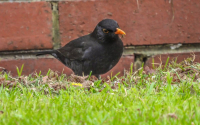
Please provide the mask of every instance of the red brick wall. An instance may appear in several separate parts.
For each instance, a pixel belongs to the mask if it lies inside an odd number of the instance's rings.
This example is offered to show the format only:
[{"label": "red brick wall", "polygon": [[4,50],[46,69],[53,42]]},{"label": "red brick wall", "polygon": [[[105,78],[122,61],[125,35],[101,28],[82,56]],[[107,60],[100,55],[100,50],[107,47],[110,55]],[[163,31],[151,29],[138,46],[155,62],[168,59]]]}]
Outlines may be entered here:
[{"label": "red brick wall", "polygon": [[193,55],[195,55],[194,60],[194,62],[200,62],[200,52],[195,52],[197,53],[179,53],[167,54],[157,55],[153,57],[153,61],[152,58],[147,59],[146,64],[144,65],[151,67],[152,69],[153,65],[152,63],[154,63],[154,66],[157,67],[161,64],[165,65],[167,61],[168,57],[169,58],[169,62],[173,60],[175,61],[175,59],[177,63],[179,63],[188,58],[193,58]]},{"label": "red brick wall", "polygon": [[52,15],[50,3],[44,2],[39,2],[23,3],[15,2],[13,3],[0,3],[0,51],[22,50],[39,49],[49,49],[53,48],[52,39]]},{"label": "red brick wall", "polygon": [[[135,45],[133,46],[149,45],[168,44],[187,43],[185,44],[200,43],[200,1],[196,0],[191,1],[173,0],[173,4],[166,0],[158,0],[152,1],[144,0],[139,2],[132,0],[78,0],[72,1],[63,1],[57,3],[58,7],[60,42],[61,46],[63,46],[70,41],[76,38],[87,34],[93,31],[94,28],[98,22],[105,18],[115,19],[119,24],[121,29],[125,31],[127,35],[123,39],[124,46],[128,46]],[[49,58],[40,58],[38,59],[34,57],[25,59],[21,58],[11,58],[7,59],[5,54],[1,54],[2,51],[7,52],[12,51],[16,52],[20,50],[26,50],[26,52],[37,50],[50,49],[54,49],[53,30],[54,30],[53,23],[52,5],[51,2],[20,2],[6,3],[0,3],[0,4],[0,55],[4,55],[0,61],[0,67],[4,67],[14,75],[16,75],[16,66],[20,67],[23,63],[25,65],[23,73],[27,75],[35,71],[41,71],[45,75],[49,68],[60,72],[64,69],[66,74],[71,74],[72,72],[57,60]],[[134,62],[134,54],[122,57],[118,65],[110,71],[115,73],[120,72],[123,76],[123,69],[129,69],[130,63]],[[151,59],[148,59],[147,64],[149,65]],[[200,53],[196,54],[200,56]],[[186,55],[182,57],[188,57]]]},{"label": "red brick wall", "polygon": [[200,43],[200,1],[195,0],[191,1],[173,0],[173,5],[167,0],[161,0],[151,1],[146,0],[142,1],[137,5],[137,2],[133,0],[97,0],[95,1],[91,1],[83,2],[85,1],[75,2],[74,1],[68,2],[59,2],[60,30],[61,31],[62,45],[66,44],[68,42],[73,39],[93,31],[94,28],[99,21],[105,18],[112,18],[116,20],[119,24],[121,28],[127,33],[126,37],[123,41],[125,45],[149,45],[156,44],[179,43]]}]

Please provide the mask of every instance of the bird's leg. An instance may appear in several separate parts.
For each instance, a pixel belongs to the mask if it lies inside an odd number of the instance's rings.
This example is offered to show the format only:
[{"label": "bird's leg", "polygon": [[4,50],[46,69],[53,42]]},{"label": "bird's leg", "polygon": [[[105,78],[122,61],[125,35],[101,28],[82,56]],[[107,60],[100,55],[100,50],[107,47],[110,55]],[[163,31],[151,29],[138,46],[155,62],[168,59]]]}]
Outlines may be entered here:
[{"label": "bird's leg", "polygon": [[101,76],[99,75],[95,75],[98,79],[99,81],[101,78]]}]

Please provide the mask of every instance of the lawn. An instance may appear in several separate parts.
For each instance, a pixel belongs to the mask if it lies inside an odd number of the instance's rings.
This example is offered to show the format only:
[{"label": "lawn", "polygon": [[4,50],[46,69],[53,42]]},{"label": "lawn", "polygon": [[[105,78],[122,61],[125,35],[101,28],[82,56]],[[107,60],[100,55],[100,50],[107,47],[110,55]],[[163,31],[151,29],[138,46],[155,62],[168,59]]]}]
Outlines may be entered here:
[{"label": "lawn", "polygon": [[123,76],[120,77],[116,75],[106,80],[96,80],[92,77],[80,77],[73,75],[68,77],[63,74],[59,76],[57,73],[50,70],[45,76],[38,74],[34,74],[27,76],[22,76],[23,68],[17,68],[19,77],[13,77],[8,74],[10,73],[2,72],[0,76],[0,124],[20,124],[41,124],[45,125],[52,124],[96,124],[94,125],[105,124],[109,125],[114,124],[163,124],[182,124],[197,125],[199,121],[200,117],[200,63],[193,63],[193,57],[180,63],[176,63],[176,60],[162,65],[153,65],[153,68],[145,67],[133,72],[131,64],[130,71],[125,72]]}]

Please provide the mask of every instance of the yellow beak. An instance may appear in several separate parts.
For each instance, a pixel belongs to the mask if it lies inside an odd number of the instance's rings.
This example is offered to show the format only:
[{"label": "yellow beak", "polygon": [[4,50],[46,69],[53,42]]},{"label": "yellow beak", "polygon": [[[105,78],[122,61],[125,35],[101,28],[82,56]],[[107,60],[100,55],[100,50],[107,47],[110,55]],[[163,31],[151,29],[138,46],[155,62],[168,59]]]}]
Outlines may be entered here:
[{"label": "yellow beak", "polygon": [[114,33],[117,34],[126,35],[126,33],[122,30],[118,28],[115,29],[118,30]]}]

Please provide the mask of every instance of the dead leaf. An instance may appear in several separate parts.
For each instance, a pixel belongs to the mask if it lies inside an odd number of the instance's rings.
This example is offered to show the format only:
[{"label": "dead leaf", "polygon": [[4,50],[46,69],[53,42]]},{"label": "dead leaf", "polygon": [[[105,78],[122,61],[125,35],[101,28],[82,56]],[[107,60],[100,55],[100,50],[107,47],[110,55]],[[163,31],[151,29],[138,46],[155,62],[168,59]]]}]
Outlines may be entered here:
[{"label": "dead leaf", "polygon": [[6,79],[2,77],[1,79],[0,77],[0,82],[6,81],[4,80]]},{"label": "dead leaf", "polygon": [[36,82],[38,80],[32,80],[34,81],[30,81],[29,80],[28,85],[30,85]]},{"label": "dead leaf", "polygon": [[52,88],[57,91],[57,90],[61,90],[62,89],[66,90],[66,85],[57,83],[55,84],[49,85],[51,89]]},{"label": "dead leaf", "polygon": [[84,81],[82,84],[84,89],[85,88],[91,88],[89,87],[94,86],[94,83],[92,81]]},{"label": "dead leaf", "polygon": [[175,119],[178,119],[177,115],[174,113],[170,113],[168,114],[167,115],[167,116]]},{"label": "dead leaf", "polygon": [[50,70],[50,72],[48,76],[48,78],[52,80],[53,81],[57,79],[58,77],[58,73],[54,71]]},{"label": "dead leaf", "polygon": [[182,69],[181,68],[177,68],[173,70],[176,72],[179,73],[183,72],[182,71]]},{"label": "dead leaf", "polygon": [[35,91],[38,89],[34,87],[33,87],[29,89]]},{"label": "dead leaf", "polygon": [[3,111],[0,111],[0,115],[4,113]]},{"label": "dead leaf", "polygon": [[199,73],[196,73],[195,75],[195,79],[193,80],[196,80],[200,78]]},{"label": "dead leaf", "polygon": [[43,84],[47,82],[48,76],[44,76],[42,79]]},{"label": "dead leaf", "polygon": [[147,66],[146,65],[145,69],[144,69],[146,74],[154,74],[155,72],[156,71],[152,69]]},{"label": "dead leaf", "polygon": [[200,78],[198,78],[197,81],[200,82]]},{"label": "dead leaf", "polygon": [[71,77],[69,79],[70,82],[81,83],[83,83],[85,81],[87,81],[85,80],[89,77],[87,76],[79,76],[72,74],[71,73]]}]

